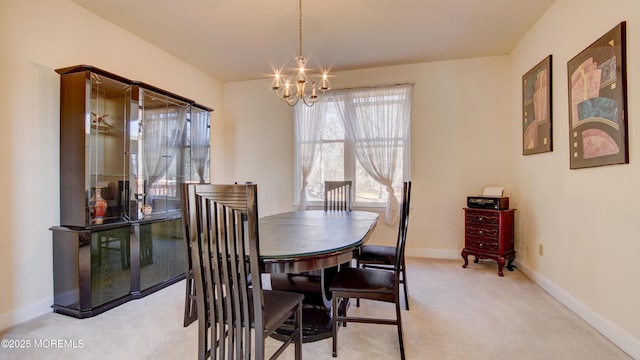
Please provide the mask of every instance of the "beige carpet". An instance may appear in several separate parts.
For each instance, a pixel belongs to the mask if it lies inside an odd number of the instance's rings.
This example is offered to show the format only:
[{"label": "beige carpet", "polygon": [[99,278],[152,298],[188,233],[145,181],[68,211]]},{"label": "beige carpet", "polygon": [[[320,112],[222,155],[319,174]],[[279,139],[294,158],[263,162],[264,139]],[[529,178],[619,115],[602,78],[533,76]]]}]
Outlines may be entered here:
[{"label": "beige carpet", "polygon": [[[412,259],[407,263],[411,311],[402,312],[407,359],[609,359],[631,359],[626,354],[533,283],[519,271],[506,271],[503,278],[498,277],[495,262],[486,261],[463,270],[461,260]],[[184,281],[142,299],[132,301],[93,318],[81,320],[53,313],[46,314],[1,333],[0,359],[196,359],[197,325],[182,328]],[[400,359],[396,329],[392,326],[351,323],[339,332],[338,359]],[[331,359],[331,340],[303,344],[303,358],[315,360]],[[361,308],[351,307],[350,313],[394,315],[393,305],[362,301]],[[8,349],[5,340],[21,345],[32,344],[30,349]],[[293,359],[292,347],[280,358]],[[270,346],[278,342],[270,338]]]}]

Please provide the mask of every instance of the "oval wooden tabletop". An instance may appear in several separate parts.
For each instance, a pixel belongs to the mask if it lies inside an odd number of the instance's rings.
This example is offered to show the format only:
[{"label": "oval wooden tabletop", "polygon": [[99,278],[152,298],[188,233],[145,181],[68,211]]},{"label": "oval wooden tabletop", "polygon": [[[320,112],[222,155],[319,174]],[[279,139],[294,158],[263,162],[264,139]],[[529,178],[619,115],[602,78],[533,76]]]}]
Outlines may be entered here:
[{"label": "oval wooden tabletop", "polygon": [[338,253],[350,252],[362,245],[370,235],[377,223],[378,214],[364,211],[340,211],[308,210],[281,213],[259,218],[260,254],[262,259],[267,262],[301,261],[307,259],[315,259]]}]

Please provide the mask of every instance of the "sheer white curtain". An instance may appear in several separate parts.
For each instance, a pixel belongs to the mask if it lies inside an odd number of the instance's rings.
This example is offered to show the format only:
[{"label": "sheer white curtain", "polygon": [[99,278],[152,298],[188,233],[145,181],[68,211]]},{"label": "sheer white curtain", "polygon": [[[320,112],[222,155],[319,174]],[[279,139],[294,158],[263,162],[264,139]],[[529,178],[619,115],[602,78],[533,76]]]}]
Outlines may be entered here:
[{"label": "sheer white curtain", "polygon": [[300,102],[294,107],[294,125],[295,143],[298,150],[297,155],[298,157],[297,162],[300,166],[301,186],[298,210],[305,210],[307,206],[306,189],[308,177],[316,163],[319,153],[324,126],[324,113],[325,105],[324,100],[309,107]]},{"label": "sheer white curtain", "polygon": [[210,142],[209,113],[202,110],[192,108],[190,130],[190,137],[191,155],[200,183],[205,183],[205,168],[209,158]]},{"label": "sheer white curtain", "polygon": [[409,154],[409,131],[411,114],[412,92],[413,86],[409,84],[403,84],[368,88],[348,89],[331,91],[330,95],[335,102],[339,104],[338,108],[344,121],[347,140],[353,148],[357,159],[367,173],[376,181],[385,187],[388,195],[385,211],[385,223],[394,224],[399,218],[399,203],[392,185],[396,177],[403,175],[402,162],[405,155]]},{"label": "sheer white curtain", "polygon": [[182,139],[182,134],[186,120],[187,108],[173,105],[151,108],[145,108],[143,115],[142,129],[143,145],[142,158],[143,174],[147,180],[145,187],[145,203],[150,204],[153,200],[154,194],[150,191],[161,178],[165,176],[167,170],[173,162],[177,155],[176,151],[179,146]]}]

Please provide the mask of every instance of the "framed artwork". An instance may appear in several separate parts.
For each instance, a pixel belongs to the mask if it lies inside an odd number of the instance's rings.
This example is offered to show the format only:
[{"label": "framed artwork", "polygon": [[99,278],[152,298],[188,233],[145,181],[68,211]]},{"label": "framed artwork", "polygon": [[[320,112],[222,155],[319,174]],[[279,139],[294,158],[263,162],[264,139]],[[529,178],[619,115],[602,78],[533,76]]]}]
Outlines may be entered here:
[{"label": "framed artwork", "polygon": [[527,155],[553,151],[552,140],[552,88],[551,84],[552,68],[552,57],[550,54],[522,77],[522,87],[523,101],[522,105],[523,133],[523,155]]},{"label": "framed artwork", "polygon": [[606,165],[628,163],[627,102],[626,63],[626,23],[622,22],[568,62],[569,100],[569,124],[570,168],[574,169]]}]

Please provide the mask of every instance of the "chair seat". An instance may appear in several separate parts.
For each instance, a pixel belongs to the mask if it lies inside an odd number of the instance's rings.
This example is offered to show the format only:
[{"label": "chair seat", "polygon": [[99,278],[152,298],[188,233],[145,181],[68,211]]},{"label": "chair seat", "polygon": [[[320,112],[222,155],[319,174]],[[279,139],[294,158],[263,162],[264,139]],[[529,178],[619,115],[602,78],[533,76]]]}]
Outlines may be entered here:
[{"label": "chair seat", "polygon": [[292,292],[269,290],[263,290],[264,308],[265,329],[271,330],[275,329],[281,325],[284,319],[289,318],[298,305],[304,300],[304,295]]},{"label": "chair seat", "polygon": [[[283,319],[289,318],[295,309],[295,307],[304,299],[304,295],[296,293],[284,291],[263,290],[264,309],[265,329],[274,329],[280,326]],[[251,293],[248,294],[249,304],[249,308],[253,308],[253,297]],[[250,318],[251,326],[254,327],[254,314],[250,311]],[[216,314],[215,321],[218,321],[218,317]],[[226,303],[225,299],[222,303]]]},{"label": "chair seat", "polygon": [[370,269],[352,268],[344,268],[337,274],[330,287],[330,291],[343,292],[374,293],[378,294],[382,293],[395,294],[395,273],[390,271]]},{"label": "chair seat", "polygon": [[358,256],[358,260],[362,262],[374,261],[390,265],[392,265],[395,263],[396,251],[396,247],[375,245],[366,245],[362,247],[362,251]]}]

